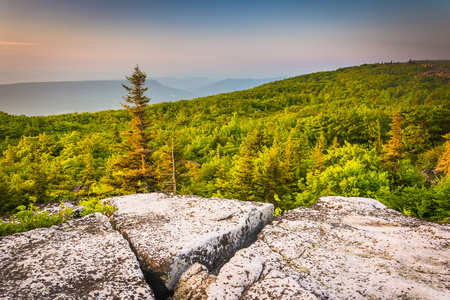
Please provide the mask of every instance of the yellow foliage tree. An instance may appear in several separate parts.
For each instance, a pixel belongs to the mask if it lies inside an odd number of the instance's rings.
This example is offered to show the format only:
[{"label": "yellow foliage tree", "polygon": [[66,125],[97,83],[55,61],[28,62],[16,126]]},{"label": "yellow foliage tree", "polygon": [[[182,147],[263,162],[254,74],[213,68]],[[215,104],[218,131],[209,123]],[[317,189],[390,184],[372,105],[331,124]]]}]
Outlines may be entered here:
[{"label": "yellow foliage tree", "polygon": [[445,135],[448,139],[446,143],[446,146],[445,151],[440,158],[437,165],[437,170],[441,172],[442,172],[448,176],[450,173],[450,134]]}]

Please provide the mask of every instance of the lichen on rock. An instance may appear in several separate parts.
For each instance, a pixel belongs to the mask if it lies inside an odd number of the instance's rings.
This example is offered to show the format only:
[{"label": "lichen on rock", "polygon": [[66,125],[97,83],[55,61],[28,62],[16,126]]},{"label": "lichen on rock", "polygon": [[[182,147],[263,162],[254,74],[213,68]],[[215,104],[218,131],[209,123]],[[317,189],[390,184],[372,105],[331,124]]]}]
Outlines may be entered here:
[{"label": "lichen on rock", "polygon": [[0,243],[0,299],[154,299],[153,293],[145,281],[137,260],[125,239],[116,231],[112,229],[109,219],[101,214],[96,213],[58,225],[15,234],[1,238]]},{"label": "lichen on rock", "polygon": [[175,196],[158,193],[130,195],[112,198],[108,200],[119,209],[111,217],[114,225],[129,241],[140,261],[146,277],[155,288],[155,293],[168,295],[175,287],[181,275],[191,266],[196,263],[200,263],[206,266],[211,272],[218,272],[221,266],[229,260],[237,250],[248,246],[256,240],[257,235],[263,227],[273,216],[273,204],[246,202],[217,198],[207,199],[196,196]]},{"label": "lichen on rock", "polygon": [[[223,266],[218,275],[204,291],[202,299],[218,299],[217,294],[224,299],[369,299],[450,299],[450,225],[428,222],[402,214],[387,208],[376,200],[363,198],[322,197],[311,207],[301,207],[274,218],[260,233],[257,241],[244,250],[239,251],[229,262]],[[247,273],[253,259],[253,272],[259,273],[259,268],[254,265],[257,260],[263,267],[258,279],[253,282],[247,279],[257,277]],[[227,274],[224,281],[219,280],[221,274]],[[246,261],[246,264],[236,264],[235,261]],[[195,277],[189,271],[185,274]],[[185,284],[183,290],[190,290]]]},{"label": "lichen on rock", "polygon": [[209,199],[193,196],[175,196],[157,193],[117,197],[109,199],[118,209],[111,217],[115,232],[108,218],[100,214],[94,214],[59,225],[0,238],[0,299],[155,299],[143,276],[155,289],[155,297],[167,298],[174,289],[173,300],[189,299],[202,300],[313,299],[450,299],[450,225],[428,222],[393,211],[375,200],[363,198],[322,197],[312,207],[301,207],[278,216],[271,221],[273,205],[222,199]]}]

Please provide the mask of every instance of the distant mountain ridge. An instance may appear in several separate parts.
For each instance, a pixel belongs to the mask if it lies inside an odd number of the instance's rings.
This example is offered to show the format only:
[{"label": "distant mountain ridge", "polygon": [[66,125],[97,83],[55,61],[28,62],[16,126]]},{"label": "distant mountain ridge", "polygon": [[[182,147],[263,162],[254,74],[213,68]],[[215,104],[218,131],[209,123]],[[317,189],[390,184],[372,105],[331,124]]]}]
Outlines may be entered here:
[{"label": "distant mountain ridge", "polygon": [[207,96],[221,93],[225,93],[243,90],[249,89],[263,84],[287,78],[288,77],[278,77],[280,78],[260,79],[232,79],[230,78],[209,84],[199,87],[187,90],[194,92],[203,96]]},{"label": "distant mountain ridge", "polygon": [[214,83],[215,81],[211,79],[204,77],[189,77],[183,78],[161,77],[153,77],[155,78],[150,77],[150,79],[153,79],[157,81],[163,85],[174,88],[184,90],[189,90]]},{"label": "distant mountain ridge", "polygon": [[[121,84],[127,81],[75,81],[73,82],[53,82],[31,83],[24,83],[0,85],[0,110],[11,114],[20,115],[22,114],[31,116],[40,115],[49,115],[73,112],[92,112],[104,110],[121,108],[120,102],[124,101],[122,97],[126,94]],[[146,85],[149,89],[149,95],[152,99],[152,103],[157,103],[165,101],[174,101],[185,98],[195,98],[195,94],[185,91],[167,87],[154,80],[147,80]]]},{"label": "distant mountain ridge", "polygon": [[[44,115],[52,115],[75,112],[93,112],[111,109],[119,109],[126,93],[121,84],[127,84],[126,80],[106,80],[104,81],[78,81],[56,82],[41,82],[8,84],[0,85],[0,110],[9,114],[33,116]],[[195,98],[251,88],[277,79],[230,79],[214,82],[210,79],[199,77],[192,77],[184,79],[168,78],[159,78],[165,85],[154,79],[147,79],[146,84],[148,88],[147,96],[151,98],[150,104],[182,100],[190,100]]]}]

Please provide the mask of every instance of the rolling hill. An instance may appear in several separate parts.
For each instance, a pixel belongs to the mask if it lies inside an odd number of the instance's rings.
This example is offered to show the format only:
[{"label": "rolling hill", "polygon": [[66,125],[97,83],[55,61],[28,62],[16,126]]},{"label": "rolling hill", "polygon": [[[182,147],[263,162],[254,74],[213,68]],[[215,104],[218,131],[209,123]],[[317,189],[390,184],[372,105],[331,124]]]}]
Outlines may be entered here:
[{"label": "rolling hill", "polygon": [[212,83],[198,87],[189,89],[189,91],[194,92],[202,97],[212,95],[237,91],[245,90],[267,83],[287,78],[285,77],[279,77],[281,78],[259,79],[232,79],[230,78]]},{"label": "rolling hill", "polygon": [[[126,93],[120,84],[129,84],[125,81],[115,80],[117,81],[85,81],[21,83],[0,85],[0,111],[15,115],[40,116],[79,112],[93,112],[111,109],[117,109],[121,108],[120,102],[124,102],[122,98]],[[155,79],[147,79],[146,84],[148,88],[147,96],[151,98],[151,104],[176,101],[183,99],[190,100],[199,97],[246,89],[275,80],[276,79],[229,79],[213,83],[209,78],[190,78],[180,79],[168,78],[157,78],[166,84],[165,86]]]},{"label": "rolling hill", "polygon": [[[124,81],[77,81],[73,82],[53,82],[31,83],[24,83],[0,85],[0,110],[10,114],[34,116],[41,115],[51,115],[76,112],[91,112],[121,108],[120,102],[123,102],[122,96],[124,96],[125,92],[121,85]],[[149,80],[146,82],[149,89],[148,96],[152,99],[152,103],[157,103],[165,101],[175,101],[181,99],[191,99],[197,97],[194,93],[164,86],[155,80]]]},{"label": "rolling hill", "polygon": [[[166,189],[167,176],[171,171],[173,137],[178,193],[274,203],[278,213],[303,205],[310,205],[321,196],[367,197],[376,199],[393,209],[428,220],[450,221],[450,92],[450,61],[412,61],[403,63],[368,64],[325,72],[313,73],[268,83],[250,89],[188,100],[152,104],[147,107],[149,146],[153,149],[151,167],[155,172],[152,190]],[[31,201],[46,202],[77,197],[69,192],[77,184],[92,186],[89,196],[104,197],[132,191],[122,189],[123,172],[132,164],[116,164],[118,158],[128,155],[129,137],[133,134],[128,110],[123,109],[86,113],[73,113],[40,117],[16,116],[0,112],[0,206],[6,212]]]}]

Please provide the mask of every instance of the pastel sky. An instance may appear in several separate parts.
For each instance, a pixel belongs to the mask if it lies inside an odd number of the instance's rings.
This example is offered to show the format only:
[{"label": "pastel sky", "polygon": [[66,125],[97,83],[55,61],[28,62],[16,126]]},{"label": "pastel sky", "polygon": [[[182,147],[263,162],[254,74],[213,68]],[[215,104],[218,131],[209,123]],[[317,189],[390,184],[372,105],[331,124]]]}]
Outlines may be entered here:
[{"label": "pastel sky", "polygon": [[166,76],[182,77],[189,76],[206,76],[214,78],[260,78],[295,75],[347,66],[386,61],[403,61],[425,59],[450,59],[450,0],[316,0],[312,1],[296,0],[119,0],[0,0],[0,84],[16,82],[109,79],[120,79],[131,73],[137,62],[149,77]]}]

